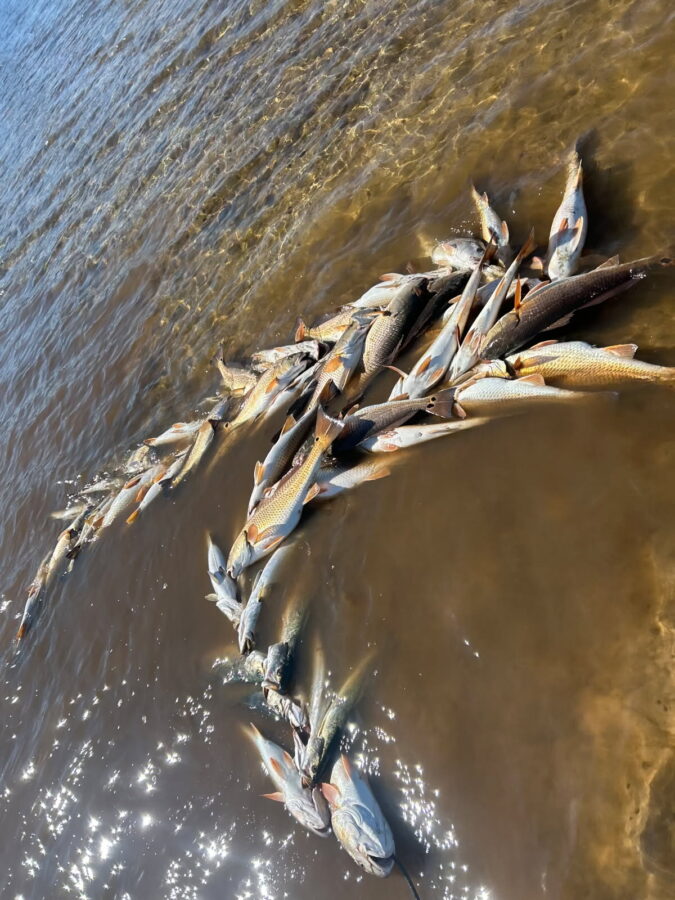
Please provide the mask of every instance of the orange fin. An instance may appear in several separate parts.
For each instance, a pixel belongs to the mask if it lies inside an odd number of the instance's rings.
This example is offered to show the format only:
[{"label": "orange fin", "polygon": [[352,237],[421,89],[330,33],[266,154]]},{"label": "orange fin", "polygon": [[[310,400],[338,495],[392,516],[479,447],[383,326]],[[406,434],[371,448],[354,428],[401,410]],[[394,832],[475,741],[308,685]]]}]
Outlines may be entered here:
[{"label": "orange fin", "polygon": [[628,358],[632,359],[637,351],[638,345],[630,343],[629,344],[613,345],[601,348],[606,352],[608,352],[618,357]]},{"label": "orange fin", "polygon": [[530,349],[533,350],[548,346],[554,345],[560,342],[554,339],[544,341],[540,342],[532,346]]},{"label": "orange fin", "polygon": [[294,338],[295,342],[299,342],[304,340],[308,335],[308,330],[306,324],[302,318],[298,318]]},{"label": "orange fin", "polygon": [[516,282],[514,298],[514,309],[520,319],[520,309],[522,305],[522,286],[520,278],[517,278]]},{"label": "orange fin", "polygon": [[140,514],[140,508],[138,508],[132,512],[128,517],[126,520],[127,525],[128,524],[132,524]]},{"label": "orange fin", "polygon": [[245,529],[245,534],[247,541],[251,544],[256,542],[259,536],[259,530],[256,524],[251,522]]},{"label": "orange fin", "polygon": [[522,377],[518,379],[520,382],[540,386],[545,386],[545,381],[542,375],[533,373]]},{"label": "orange fin", "polygon": [[348,757],[343,753],[341,756],[341,761],[345,772],[347,776],[351,778],[353,774],[353,767]]},{"label": "orange fin", "polygon": [[339,788],[332,784],[328,783],[321,783],[321,791],[324,797],[333,808],[339,806],[341,795]]},{"label": "orange fin", "polygon": [[279,384],[279,380],[276,376],[272,378],[266,389],[265,393],[269,393],[276,388]]},{"label": "orange fin", "polygon": [[270,757],[269,762],[270,760],[270,766],[279,776],[283,776],[283,770],[280,763],[274,757]]},{"label": "orange fin", "polygon": [[141,476],[139,475],[131,479],[123,486],[123,490],[127,490],[130,489],[139,483]]},{"label": "orange fin", "polygon": [[261,796],[267,799],[277,802],[284,802],[284,797],[282,793],[277,791],[277,792],[262,794]]},{"label": "orange fin", "polygon": [[257,486],[262,480],[264,476],[264,466],[260,461],[256,461],[254,469],[254,484]]},{"label": "orange fin", "polygon": [[317,411],[317,420],[315,433],[316,439],[322,439],[329,444],[342,430],[344,426],[342,422],[329,416],[320,406]]},{"label": "orange fin", "polygon": [[426,356],[420,365],[417,370],[418,374],[421,374],[426,371],[429,367],[431,363],[431,356]]},{"label": "orange fin", "polygon": [[321,491],[321,488],[319,484],[315,483],[309,489],[307,493],[303,502],[303,505],[307,504],[313,500]]},{"label": "orange fin", "polygon": [[501,223],[501,237],[505,244],[508,244],[509,240],[509,231],[507,223],[503,220]]},{"label": "orange fin", "polygon": [[282,427],[280,432],[280,436],[284,434],[292,428],[296,423],[296,421],[292,415],[289,415],[286,419]]},{"label": "orange fin", "polygon": [[277,546],[284,540],[285,536],[281,535],[276,537],[271,537],[274,530],[273,528],[269,528],[260,533],[259,533],[255,543],[265,543],[265,549],[269,550]]},{"label": "orange fin", "polygon": [[372,472],[374,473],[369,474],[365,481],[372,481],[380,479],[389,476],[391,473],[391,469],[387,466],[383,466]]},{"label": "orange fin", "polygon": [[579,245],[581,240],[584,223],[584,219],[583,216],[578,219],[573,228],[571,234],[570,239],[570,243],[575,251]]},{"label": "orange fin", "polygon": [[324,372],[329,374],[336,371],[343,367],[343,362],[342,358],[338,354],[336,356],[327,361],[324,367]]}]

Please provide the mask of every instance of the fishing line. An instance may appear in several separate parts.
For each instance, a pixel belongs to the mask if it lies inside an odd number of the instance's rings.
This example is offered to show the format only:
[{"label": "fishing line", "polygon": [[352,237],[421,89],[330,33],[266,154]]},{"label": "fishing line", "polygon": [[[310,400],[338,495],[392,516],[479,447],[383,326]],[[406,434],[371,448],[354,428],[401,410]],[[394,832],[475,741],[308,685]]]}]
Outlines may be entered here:
[{"label": "fishing line", "polygon": [[421,900],[416,888],[411,878],[400,859],[394,856],[394,860],[407,882],[411,893],[415,900]]}]

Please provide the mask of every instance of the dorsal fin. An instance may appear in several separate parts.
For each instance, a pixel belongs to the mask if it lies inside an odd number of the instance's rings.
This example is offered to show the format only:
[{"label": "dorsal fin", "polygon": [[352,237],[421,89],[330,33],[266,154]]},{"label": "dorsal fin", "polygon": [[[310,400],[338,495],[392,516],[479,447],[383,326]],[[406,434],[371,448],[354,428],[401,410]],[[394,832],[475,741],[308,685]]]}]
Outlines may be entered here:
[{"label": "dorsal fin", "polygon": [[628,358],[633,359],[637,350],[639,345],[631,343],[626,344],[612,345],[601,348],[602,350],[618,357]]}]

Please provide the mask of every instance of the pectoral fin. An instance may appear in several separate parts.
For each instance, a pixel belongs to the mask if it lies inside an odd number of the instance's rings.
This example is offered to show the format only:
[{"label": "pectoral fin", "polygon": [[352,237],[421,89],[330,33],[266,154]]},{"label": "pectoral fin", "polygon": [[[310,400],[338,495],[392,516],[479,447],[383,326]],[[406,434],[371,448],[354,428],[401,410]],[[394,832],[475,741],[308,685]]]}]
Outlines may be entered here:
[{"label": "pectoral fin", "polygon": [[277,791],[277,792],[262,794],[261,796],[267,799],[277,802],[284,802],[284,797],[282,793]]}]

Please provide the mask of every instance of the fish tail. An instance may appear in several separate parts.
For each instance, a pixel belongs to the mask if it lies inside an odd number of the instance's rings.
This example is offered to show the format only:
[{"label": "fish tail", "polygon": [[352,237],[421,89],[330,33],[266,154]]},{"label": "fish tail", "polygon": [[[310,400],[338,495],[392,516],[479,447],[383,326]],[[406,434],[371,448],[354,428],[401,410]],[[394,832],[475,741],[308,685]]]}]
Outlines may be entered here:
[{"label": "fish tail", "polygon": [[131,524],[136,520],[140,513],[140,507],[139,507],[133,511],[128,517],[126,520],[126,524]]},{"label": "fish tail", "polygon": [[306,325],[303,319],[300,316],[297,321],[296,329],[294,339],[296,343],[305,340],[309,334],[309,330]]},{"label": "fish tail", "polygon": [[344,423],[328,415],[321,406],[317,410],[317,421],[315,433],[315,437],[324,447],[328,447],[340,433],[344,427]]},{"label": "fish tail", "polygon": [[451,418],[454,416],[456,403],[455,398],[455,388],[450,388],[440,392],[432,397],[431,401],[427,407],[427,412],[443,418]]},{"label": "fish tail", "polygon": [[567,170],[567,191],[581,188],[583,179],[582,161],[577,149],[576,144],[569,153],[566,166]]}]

